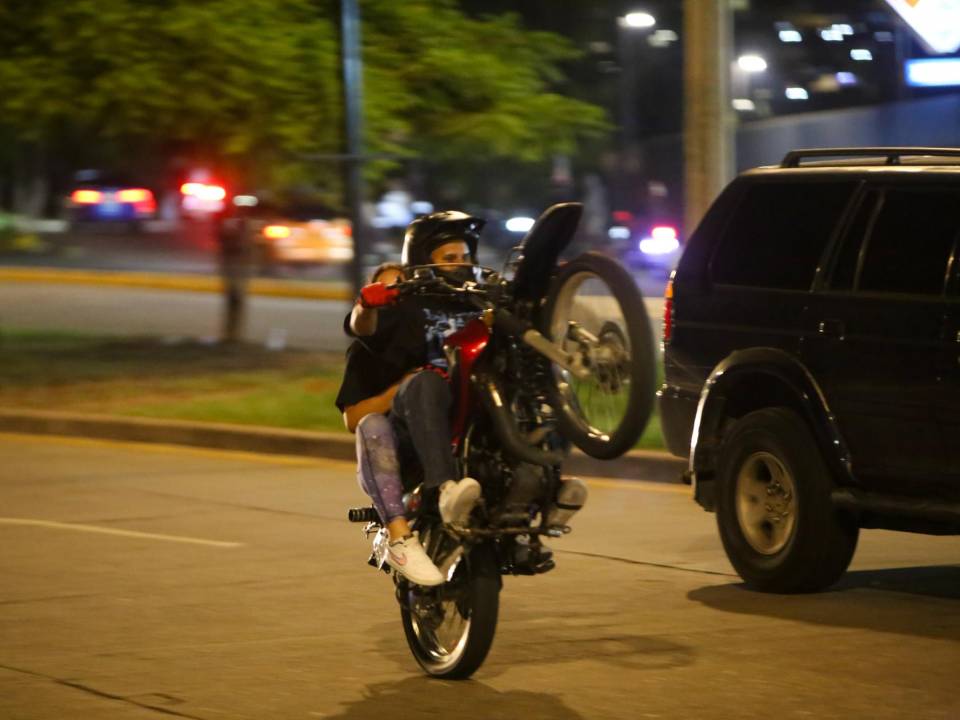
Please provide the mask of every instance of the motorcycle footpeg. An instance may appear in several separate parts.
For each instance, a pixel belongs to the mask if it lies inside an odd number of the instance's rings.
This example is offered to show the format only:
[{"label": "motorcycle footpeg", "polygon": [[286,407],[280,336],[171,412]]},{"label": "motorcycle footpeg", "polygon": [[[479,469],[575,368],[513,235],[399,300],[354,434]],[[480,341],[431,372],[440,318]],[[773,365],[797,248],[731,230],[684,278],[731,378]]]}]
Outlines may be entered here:
[{"label": "motorcycle footpeg", "polygon": [[548,558],[543,560],[531,568],[534,574],[543,574],[555,568],[556,564],[552,558]]},{"label": "motorcycle footpeg", "polygon": [[379,517],[375,508],[371,506],[372,507],[354,508],[350,508],[348,511],[348,521],[356,523],[364,523],[379,522]]},{"label": "motorcycle footpeg", "polygon": [[382,566],[378,564],[377,558],[375,553],[371,553],[370,557],[368,559],[367,564],[376,569],[378,568],[388,575],[391,573],[390,567],[386,564],[382,565]]}]

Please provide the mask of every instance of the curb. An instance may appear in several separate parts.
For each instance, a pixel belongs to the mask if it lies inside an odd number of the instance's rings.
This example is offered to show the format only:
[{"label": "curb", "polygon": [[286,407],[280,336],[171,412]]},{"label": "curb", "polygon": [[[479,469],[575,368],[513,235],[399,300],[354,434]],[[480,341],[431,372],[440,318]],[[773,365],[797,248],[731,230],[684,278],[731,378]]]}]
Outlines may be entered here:
[{"label": "curb", "polygon": [[[92,270],[80,270],[40,267],[34,268],[6,268],[0,268],[0,281],[68,284],[106,286],[187,292],[222,293],[222,280],[219,276],[208,275]],[[260,296],[301,299],[350,301],[353,297],[351,291],[345,284],[295,281],[282,281],[258,278],[249,281],[249,294]]]},{"label": "curb", "polygon": [[[338,433],[292,430],[258,426],[245,426],[225,424],[47,411],[29,411],[0,407],[0,432],[69,436],[135,442],[170,444],[269,454],[288,455],[351,461],[356,459],[353,435]],[[583,476],[642,480],[678,484],[687,462],[661,451],[636,450],[610,462],[597,460],[575,450],[564,463],[564,470],[570,474]]]}]

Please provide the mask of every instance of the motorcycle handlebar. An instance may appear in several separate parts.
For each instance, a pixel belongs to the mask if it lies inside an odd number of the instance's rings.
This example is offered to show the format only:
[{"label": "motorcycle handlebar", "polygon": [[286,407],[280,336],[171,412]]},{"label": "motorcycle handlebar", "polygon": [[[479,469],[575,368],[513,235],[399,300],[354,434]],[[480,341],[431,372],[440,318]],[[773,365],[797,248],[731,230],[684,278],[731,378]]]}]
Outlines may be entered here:
[{"label": "motorcycle handlebar", "polygon": [[[484,299],[489,295],[490,282],[469,282],[461,286],[454,285],[449,282],[441,275],[435,273],[434,269],[450,267],[450,265],[423,265],[407,268],[415,273],[411,278],[399,281],[390,286],[397,289],[401,296],[417,294],[467,297],[471,299],[479,298]],[[489,273],[489,277],[497,277],[496,272],[489,268],[470,264],[461,263],[453,266],[458,267],[462,266],[476,268]]]}]

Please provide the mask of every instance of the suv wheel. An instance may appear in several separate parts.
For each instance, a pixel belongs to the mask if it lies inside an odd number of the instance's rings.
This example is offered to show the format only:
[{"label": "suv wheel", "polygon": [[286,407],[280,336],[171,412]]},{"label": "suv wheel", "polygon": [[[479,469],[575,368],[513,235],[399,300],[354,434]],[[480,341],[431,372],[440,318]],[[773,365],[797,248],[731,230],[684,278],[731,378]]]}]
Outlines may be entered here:
[{"label": "suv wheel", "polygon": [[859,529],[851,517],[837,511],[829,500],[833,484],[828,470],[809,430],[801,418],[791,409],[778,407],[751,412],[736,421],[725,436],[720,450],[717,519],[721,538],[728,558],[748,586],[759,591],[788,593],[817,591],[834,583],[846,571],[855,550]]}]

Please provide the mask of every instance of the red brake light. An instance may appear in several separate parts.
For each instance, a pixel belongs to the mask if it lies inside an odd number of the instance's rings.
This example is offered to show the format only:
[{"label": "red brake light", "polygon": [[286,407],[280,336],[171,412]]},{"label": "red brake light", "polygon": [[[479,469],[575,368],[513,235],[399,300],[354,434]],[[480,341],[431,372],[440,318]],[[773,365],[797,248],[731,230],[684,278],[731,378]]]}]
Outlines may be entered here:
[{"label": "red brake light", "polygon": [[153,199],[151,191],[140,188],[130,188],[120,190],[117,194],[118,201],[126,203],[144,203]]},{"label": "red brake light", "polygon": [[183,195],[193,196],[208,201],[218,201],[223,200],[226,196],[226,192],[225,188],[221,186],[195,182],[189,182],[181,185],[180,190]]},{"label": "red brake light", "polygon": [[671,278],[666,285],[664,296],[664,306],[663,327],[662,340],[664,345],[669,344],[672,338],[673,322],[673,281]]},{"label": "red brake light", "polygon": [[223,187],[215,185],[205,185],[201,194],[204,199],[214,201],[218,201],[223,200],[226,196],[226,191]]},{"label": "red brake light", "polygon": [[71,196],[72,201],[77,204],[97,204],[101,202],[102,198],[102,194],[100,191],[87,189],[78,189],[73,192]]}]

